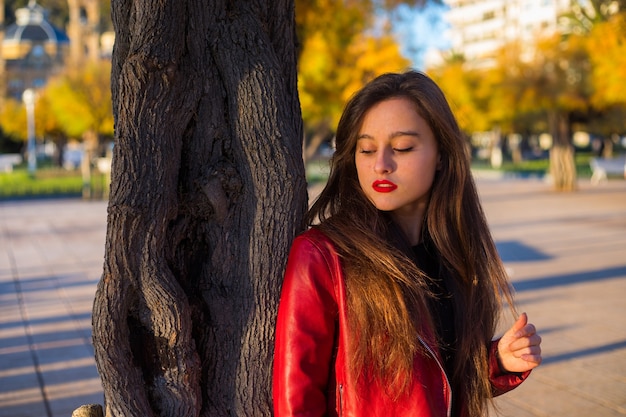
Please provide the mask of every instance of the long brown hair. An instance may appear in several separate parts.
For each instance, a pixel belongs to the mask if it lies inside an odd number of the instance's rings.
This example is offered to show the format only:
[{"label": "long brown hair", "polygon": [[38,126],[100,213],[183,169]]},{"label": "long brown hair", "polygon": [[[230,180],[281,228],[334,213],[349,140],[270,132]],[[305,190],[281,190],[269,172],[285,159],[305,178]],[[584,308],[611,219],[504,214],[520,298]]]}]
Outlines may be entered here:
[{"label": "long brown hair", "polygon": [[386,99],[401,97],[412,101],[421,117],[427,121],[437,141],[441,163],[434,180],[422,230],[440,255],[442,269],[453,279],[452,288],[455,307],[456,354],[452,379],[454,386],[461,390],[459,401],[464,401],[471,417],[482,415],[491,394],[488,367],[488,346],[495,332],[503,297],[512,306],[512,299],[508,280],[488,227],[471,173],[466,143],[443,92],[430,78],[421,72],[409,71],[401,74],[385,74],[371,81],[347,103],[337,129],[336,147],[327,184],[309,211],[306,219],[309,225],[319,222],[318,226],[335,244],[341,257],[345,272],[352,355],[350,369],[358,377],[373,377],[392,390],[408,388],[416,355],[425,354],[415,336],[424,336],[424,324],[432,329],[433,320],[427,307],[428,291],[427,278],[410,259],[410,248],[387,213],[377,210],[364,194],[359,185],[355,163],[356,139],[365,114],[374,105]]}]

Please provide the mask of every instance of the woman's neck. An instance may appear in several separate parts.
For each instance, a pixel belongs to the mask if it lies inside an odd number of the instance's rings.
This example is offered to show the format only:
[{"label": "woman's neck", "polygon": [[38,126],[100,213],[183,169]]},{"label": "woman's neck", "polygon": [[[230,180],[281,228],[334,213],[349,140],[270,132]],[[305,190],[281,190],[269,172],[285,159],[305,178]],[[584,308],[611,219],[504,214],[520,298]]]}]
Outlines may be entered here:
[{"label": "woman's neck", "polygon": [[422,241],[422,227],[425,210],[425,205],[424,207],[420,207],[415,211],[408,213],[401,212],[398,210],[391,213],[392,220],[397,224],[404,234],[409,244],[412,246],[416,245]]}]

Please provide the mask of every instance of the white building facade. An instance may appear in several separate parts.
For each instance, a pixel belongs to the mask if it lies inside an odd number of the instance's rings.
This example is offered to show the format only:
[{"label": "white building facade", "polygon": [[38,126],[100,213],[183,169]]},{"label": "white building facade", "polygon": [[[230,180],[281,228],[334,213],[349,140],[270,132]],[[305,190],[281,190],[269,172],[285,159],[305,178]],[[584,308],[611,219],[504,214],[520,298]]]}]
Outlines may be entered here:
[{"label": "white building facade", "polygon": [[453,52],[463,55],[471,66],[478,68],[485,68],[493,65],[496,52],[508,43],[515,41],[530,45],[539,37],[553,33],[557,30],[559,16],[570,9],[570,0],[444,0],[449,8],[445,17],[450,26],[450,38]]}]

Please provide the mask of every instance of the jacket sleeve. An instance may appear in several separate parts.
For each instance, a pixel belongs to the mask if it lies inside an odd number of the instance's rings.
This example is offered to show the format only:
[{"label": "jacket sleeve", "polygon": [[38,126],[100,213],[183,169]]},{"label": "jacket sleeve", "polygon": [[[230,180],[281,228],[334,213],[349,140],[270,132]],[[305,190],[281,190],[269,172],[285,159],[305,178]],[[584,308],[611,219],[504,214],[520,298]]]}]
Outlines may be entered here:
[{"label": "jacket sleeve", "polygon": [[492,388],[492,394],[494,397],[505,393],[515,388],[523,382],[529,375],[531,371],[520,373],[512,373],[502,370],[497,355],[497,348],[499,339],[491,342],[489,353],[489,367],[490,381]]},{"label": "jacket sleeve", "polygon": [[338,313],[334,285],[328,258],[328,249],[322,249],[313,241],[300,235],[293,243],[289,257],[282,289],[277,319],[273,376],[273,396],[275,417],[301,416],[314,417],[326,415],[328,402],[327,391],[333,353],[336,322]]}]

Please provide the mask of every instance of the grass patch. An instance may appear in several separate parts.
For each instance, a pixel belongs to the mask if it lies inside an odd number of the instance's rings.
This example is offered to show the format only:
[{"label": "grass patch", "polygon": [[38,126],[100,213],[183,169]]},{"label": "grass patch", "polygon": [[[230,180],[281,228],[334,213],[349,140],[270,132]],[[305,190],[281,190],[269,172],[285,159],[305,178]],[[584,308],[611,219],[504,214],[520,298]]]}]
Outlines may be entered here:
[{"label": "grass patch", "polygon": [[[479,170],[486,170],[503,172],[511,174],[516,174],[522,177],[542,177],[548,174],[549,170],[549,159],[537,159],[535,160],[526,160],[516,164],[511,161],[504,161],[501,168],[497,169],[491,167],[488,161],[481,160],[472,162],[472,168]],[[579,153],[575,153],[575,160],[577,175],[578,179],[589,179],[592,174],[589,162],[593,155],[589,153]]]},{"label": "grass patch", "polygon": [[[42,168],[37,170],[33,176],[29,174],[26,168],[18,167],[13,172],[7,173],[0,173],[0,199],[39,197],[66,196],[82,196],[83,181],[79,171],[69,171],[59,168]],[[91,184],[92,190],[102,190],[105,179],[103,175],[97,174],[92,177]]]}]

